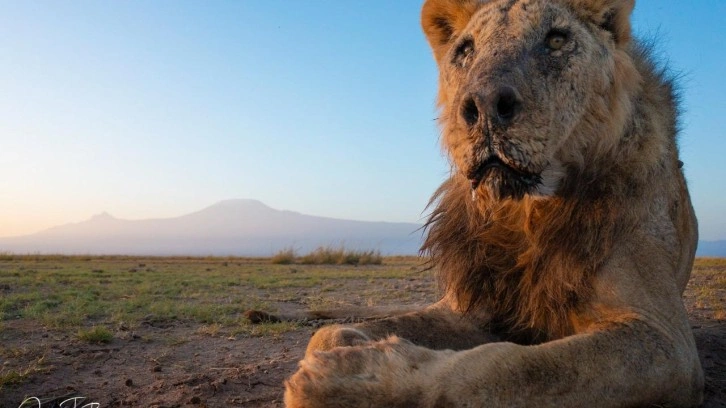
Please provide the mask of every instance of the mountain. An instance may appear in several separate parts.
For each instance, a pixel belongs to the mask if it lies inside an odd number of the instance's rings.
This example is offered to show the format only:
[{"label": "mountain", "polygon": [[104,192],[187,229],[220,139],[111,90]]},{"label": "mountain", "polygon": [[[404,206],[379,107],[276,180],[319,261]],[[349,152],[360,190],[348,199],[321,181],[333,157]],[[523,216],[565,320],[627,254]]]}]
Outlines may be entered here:
[{"label": "mountain", "polygon": [[697,256],[702,257],[726,257],[726,240],[721,240],[719,241],[700,241],[697,250]]},{"label": "mountain", "polygon": [[[269,256],[284,248],[292,247],[300,253],[306,253],[320,246],[341,246],[355,250],[380,250],[383,255],[412,255],[417,253],[422,241],[421,224],[408,223],[364,222],[305,215],[296,212],[276,210],[256,200],[240,200],[222,201],[199,211],[174,218],[139,220],[123,220],[106,213],[97,214],[86,221],[59,226],[28,236],[0,238],[0,252],[23,253],[148,255],[215,256]],[[726,257],[726,241],[700,241],[696,256],[711,257]]]},{"label": "mountain", "polygon": [[284,248],[292,247],[300,253],[306,253],[320,246],[344,246],[348,249],[359,250],[380,250],[383,255],[403,255],[416,254],[421,243],[422,237],[420,224],[354,221],[306,215],[295,212],[276,210],[256,200],[226,200],[194,213],[172,218],[140,220],[125,220],[116,218],[106,213],[98,214],[85,221],[55,227],[35,234],[19,237],[0,238],[0,252],[29,253],[152,255],[219,256],[269,256]]}]

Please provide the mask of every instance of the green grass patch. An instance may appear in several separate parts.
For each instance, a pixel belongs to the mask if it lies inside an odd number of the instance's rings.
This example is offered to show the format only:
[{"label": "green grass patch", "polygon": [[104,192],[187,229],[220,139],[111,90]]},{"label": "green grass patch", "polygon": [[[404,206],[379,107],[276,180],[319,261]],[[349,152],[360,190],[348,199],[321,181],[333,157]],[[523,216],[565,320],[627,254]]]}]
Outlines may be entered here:
[{"label": "green grass patch", "polygon": [[113,333],[105,327],[101,326],[95,326],[89,329],[80,329],[77,335],[80,340],[90,343],[99,344],[103,344],[110,343],[113,339]]},{"label": "green grass patch", "polygon": [[249,309],[275,310],[274,302],[301,300],[299,292],[316,293],[341,287],[346,280],[357,279],[373,282],[383,279],[415,279],[422,276],[420,261],[415,258],[386,258],[386,265],[332,265],[272,264],[270,259],[222,258],[166,258],[23,256],[4,254],[0,259],[0,325],[13,320],[27,320],[47,328],[75,333],[93,325],[134,327],[146,323],[185,321],[207,325],[217,324],[228,329],[237,327],[243,319],[242,314]]}]

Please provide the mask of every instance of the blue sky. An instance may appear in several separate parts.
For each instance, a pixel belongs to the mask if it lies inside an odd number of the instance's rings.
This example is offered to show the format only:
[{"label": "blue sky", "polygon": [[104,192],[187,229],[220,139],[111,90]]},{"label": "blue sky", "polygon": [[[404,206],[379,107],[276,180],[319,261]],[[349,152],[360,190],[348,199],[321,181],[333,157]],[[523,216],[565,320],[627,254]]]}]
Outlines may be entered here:
[{"label": "blue sky", "polygon": [[[120,218],[136,219],[182,215],[227,198],[256,198],[273,207],[318,215],[365,220],[418,221],[432,192],[447,176],[448,166],[440,151],[435,118],[436,67],[419,26],[420,1],[247,0],[243,1],[29,1],[0,0],[0,215],[0,236],[25,234],[106,211]],[[681,78],[684,107],[681,149],[703,239],[726,239],[726,190],[722,186],[726,176],[726,82],[724,78],[726,33],[722,25],[726,1],[637,0],[633,26],[640,36],[656,37],[658,53]]]}]

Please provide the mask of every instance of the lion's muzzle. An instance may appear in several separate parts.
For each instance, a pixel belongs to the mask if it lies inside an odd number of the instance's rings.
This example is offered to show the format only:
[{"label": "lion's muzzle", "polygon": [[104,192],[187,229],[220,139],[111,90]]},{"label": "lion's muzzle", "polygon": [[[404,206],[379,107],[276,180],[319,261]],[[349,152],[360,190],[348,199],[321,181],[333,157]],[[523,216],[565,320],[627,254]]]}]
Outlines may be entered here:
[{"label": "lion's muzzle", "polygon": [[502,85],[493,89],[489,87],[484,87],[468,93],[461,99],[460,118],[469,130],[470,134],[481,138],[480,147],[486,159],[477,161],[470,166],[466,175],[471,182],[472,190],[476,190],[482,183],[486,184],[499,199],[508,198],[519,199],[529,192],[533,191],[541,181],[540,176],[519,168],[515,165],[516,161],[501,150],[501,140],[494,139],[506,137],[506,130],[517,121],[523,108],[523,103],[521,95],[515,87],[508,85]]},{"label": "lion's muzzle", "polygon": [[496,155],[492,155],[477,166],[471,168],[467,175],[473,191],[477,189],[483,183],[500,199],[511,198],[516,199],[520,199],[526,194],[535,190],[542,180],[540,175],[517,169],[507,164]]}]

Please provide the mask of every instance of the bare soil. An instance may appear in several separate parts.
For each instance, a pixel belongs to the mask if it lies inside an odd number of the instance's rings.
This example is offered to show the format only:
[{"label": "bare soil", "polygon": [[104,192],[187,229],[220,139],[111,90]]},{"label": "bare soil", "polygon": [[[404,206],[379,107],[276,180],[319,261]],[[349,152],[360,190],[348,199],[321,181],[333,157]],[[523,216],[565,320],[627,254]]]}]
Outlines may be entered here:
[{"label": "bare soil", "polygon": [[[23,382],[0,389],[0,407],[69,407],[98,402],[87,407],[187,407],[282,407],[283,380],[295,371],[298,360],[302,357],[307,342],[315,329],[314,325],[302,325],[292,330],[262,337],[232,336],[223,331],[208,333],[197,323],[147,321],[133,328],[117,327],[112,342],[101,345],[84,343],[72,334],[44,329],[25,320],[5,321],[0,333],[0,347],[19,351],[24,367],[34,367]],[[697,275],[691,283],[685,297],[701,358],[706,374],[706,399],[703,407],[726,407],[726,319],[714,307],[706,306],[694,289],[708,285],[712,275]],[[433,281],[413,282],[409,279],[399,279],[386,286],[421,292],[419,296],[407,297],[409,304],[433,300],[435,296]],[[351,279],[327,295],[332,298],[345,299],[371,285],[369,281]],[[292,302],[281,307],[287,310],[301,309],[303,305]],[[719,291],[709,293],[723,304],[725,293]],[[74,397],[86,397],[83,401],[79,399],[61,403]],[[22,404],[27,397],[39,398],[30,400]]]}]

